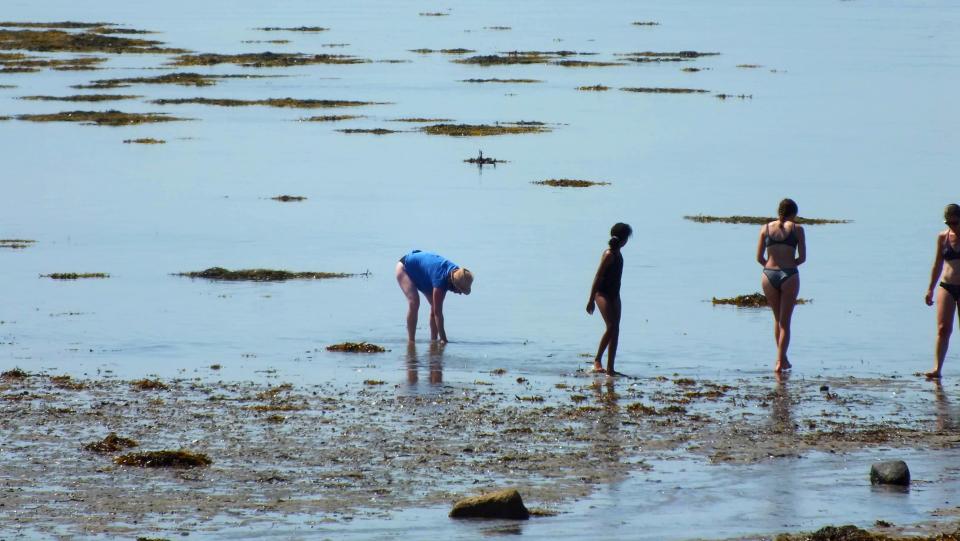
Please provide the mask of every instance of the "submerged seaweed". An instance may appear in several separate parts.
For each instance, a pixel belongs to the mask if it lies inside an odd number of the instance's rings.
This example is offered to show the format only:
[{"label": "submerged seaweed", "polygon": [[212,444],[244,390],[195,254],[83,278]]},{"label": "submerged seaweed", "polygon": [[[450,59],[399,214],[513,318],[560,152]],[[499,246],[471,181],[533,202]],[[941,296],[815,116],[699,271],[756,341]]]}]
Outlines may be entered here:
[{"label": "submerged seaweed", "polygon": [[84,449],[90,451],[98,453],[112,453],[120,451],[127,448],[137,447],[139,443],[134,440],[118,436],[115,432],[110,432],[105,438],[99,441],[89,443],[83,446]]},{"label": "submerged seaweed", "polygon": [[59,280],[95,279],[102,279],[109,278],[109,274],[103,273],[53,273],[46,275],[40,275],[43,277]]},{"label": "submerged seaweed", "polygon": [[277,31],[300,32],[321,32],[330,30],[327,28],[317,26],[302,26],[298,27],[263,27],[257,28],[254,30],[267,31]]},{"label": "submerged seaweed", "polygon": [[356,119],[365,117],[361,115],[324,115],[322,116],[314,116],[300,119],[300,121],[315,122],[333,122]]},{"label": "submerged seaweed", "polygon": [[88,124],[112,126],[121,126],[160,122],[181,121],[188,119],[169,116],[162,113],[127,113],[115,110],[107,111],[72,111],[44,114],[26,114],[16,116],[18,120],[37,122],[52,122],[56,121],[73,122],[79,122]]},{"label": "submerged seaweed", "polygon": [[71,33],[60,30],[10,30],[0,29],[0,49],[60,52],[88,52],[174,54],[187,53],[182,49],[160,47],[163,43],[159,41],[111,36],[90,32]]},{"label": "submerged seaweed", "polygon": [[457,55],[462,54],[466,54],[476,52],[475,50],[462,48],[442,49],[437,50],[426,48],[419,49],[413,49],[409,51],[420,54],[429,54],[433,53],[452,54]]},{"label": "submerged seaweed", "polygon": [[659,22],[651,21],[636,21],[631,23],[632,25],[637,26],[657,26],[661,24]]},{"label": "submerged seaweed", "polygon": [[307,198],[303,196],[279,195],[281,196],[277,196],[270,198],[273,200],[283,202],[298,202],[306,200]]},{"label": "submerged seaweed", "polygon": [[[758,292],[751,294],[738,296],[730,298],[722,298],[712,297],[712,304],[717,305],[731,305],[739,307],[754,308],[764,308],[768,306],[767,299],[763,293]],[[806,304],[813,301],[806,299],[798,298],[796,301],[797,304]]]},{"label": "submerged seaweed", "polygon": [[0,239],[0,248],[23,249],[35,244],[36,240],[20,239]]},{"label": "submerged seaweed", "polygon": [[564,67],[599,67],[622,66],[627,64],[620,62],[593,61],[571,60],[562,60],[553,62],[552,64]]},{"label": "submerged seaweed", "polygon": [[300,53],[282,53],[265,52],[261,53],[245,53],[232,55],[211,53],[201,54],[186,54],[175,57],[171,64],[178,66],[206,66],[229,63],[247,67],[263,68],[268,67],[284,67],[319,64],[357,64],[370,62],[370,60],[347,55],[316,54],[312,55]]},{"label": "submerged seaweed", "polygon": [[336,352],[365,353],[380,353],[388,351],[381,346],[366,342],[345,342],[343,343],[327,346],[327,351]]},{"label": "submerged seaweed", "polygon": [[186,73],[182,72],[166,74],[154,77],[143,77],[108,79],[96,80],[89,84],[85,85],[75,85],[71,88],[86,89],[110,89],[115,88],[128,87],[134,84],[173,84],[185,86],[194,86],[198,87],[215,85],[218,78],[230,77],[228,76],[204,75],[193,73]]},{"label": "submerged seaweed", "polygon": [[286,98],[276,98],[253,100],[198,98],[161,99],[153,100],[149,103],[161,105],[196,104],[230,107],[245,106],[265,106],[285,108],[324,108],[353,107],[383,104],[378,102],[367,102],[361,101],[339,100],[300,99]]},{"label": "submerged seaweed", "polygon": [[584,91],[607,91],[611,88],[609,86],[599,85],[587,86],[583,86],[577,87],[577,90]]},{"label": "submerged seaweed", "polygon": [[532,184],[539,185],[543,185],[553,187],[566,187],[581,188],[595,186],[609,185],[610,182],[569,179],[549,179],[545,180],[532,182]]},{"label": "submerged seaweed", "polygon": [[448,122],[452,119],[438,118],[409,117],[405,118],[390,119],[389,121],[394,122],[420,123],[439,122]]},{"label": "submerged seaweed", "polygon": [[693,59],[708,56],[715,56],[721,54],[717,52],[680,51],[672,52],[664,52],[645,51],[641,52],[634,52],[617,54],[617,56],[632,58],[672,58]]},{"label": "submerged seaweed", "polygon": [[128,139],[123,141],[124,143],[129,144],[165,144],[167,141],[153,138],[138,138],[136,139]]},{"label": "submerged seaweed", "polygon": [[704,93],[708,93],[709,90],[682,88],[665,88],[643,87],[624,87],[619,90],[630,92],[639,93],[658,93],[681,94]]},{"label": "submerged seaweed", "polygon": [[133,466],[153,468],[191,468],[212,465],[212,461],[207,455],[200,453],[195,453],[184,450],[172,451],[166,450],[125,454],[115,457],[114,462],[119,465],[126,466]]},{"label": "submerged seaweed", "polygon": [[[694,215],[690,216],[684,216],[684,219],[700,223],[717,223],[762,225],[778,219],[773,217],[751,216],[744,216],[738,215],[723,217],[704,215]],[[799,224],[808,225],[841,224],[851,223],[853,220],[822,219],[798,217],[794,221]]]},{"label": "submerged seaweed", "polygon": [[142,96],[132,95],[89,94],[84,95],[56,96],[35,95],[19,97],[19,99],[37,101],[55,101],[78,102],[96,102],[109,101],[126,100],[139,98]]},{"label": "submerged seaweed", "polygon": [[519,84],[524,83],[539,83],[543,82],[542,80],[530,79],[524,79],[520,78],[516,79],[508,79],[491,78],[487,79],[468,79],[462,80],[459,82],[474,83],[515,83]]},{"label": "submerged seaweed", "polygon": [[366,134],[383,135],[395,133],[399,133],[399,131],[382,128],[364,129],[366,128],[349,128],[345,129],[341,129],[335,130],[342,133],[351,134]]},{"label": "submerged seaweed", "polygon": [[261,269],[251,269],[232,271],[219,267],[214,267],[198,272],[177,273],[176,276],[182,276],[192,278],[200,278],[224,281],[283,281],[295,279],[321,279],[344,278],[358,276],[358,274],[350,273],[314,272],[292,272],[283,270]]},{"label": "submerged seaweed", "polygon": [[737,95],[733,95],[721,93],[715,95],[715,97],[722,100],[735,98],[744,99],[751,99],[754,97],[751,95],[741,94]]},{"label": "submerged seaweed", "polygon": [[437,124],[420,128],[421,131],[433,135],[444,135],[460,137],[477,136],[487,136],[511,134],[542,133],[552,131],[541,123],[526,123],[518,122],[516,123],[499,123],[492,125],[448,124]]}]

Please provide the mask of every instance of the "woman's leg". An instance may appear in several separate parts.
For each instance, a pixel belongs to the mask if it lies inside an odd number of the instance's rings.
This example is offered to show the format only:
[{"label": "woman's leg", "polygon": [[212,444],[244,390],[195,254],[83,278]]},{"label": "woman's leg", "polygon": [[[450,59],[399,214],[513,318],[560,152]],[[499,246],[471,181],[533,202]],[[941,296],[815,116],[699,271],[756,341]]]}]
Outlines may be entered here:
[{"label": "woman's leg", "polygon": [[779,349],[780,339],[780,324],[781,302],[781,292],[772,285],[765,274],[762,274],[761,282],[763,291],[766,297],[769,306],[773,312],[774,322],[774,332],[775,344]]},{"label": "woman's leg", "polygon": [[600,347],[595,363],[595,370],[600,365],[603,349],[607,349],[607,366],[605,372],[610,375],[616,374],[614,368],[619,336],[619,329],[621,317],[621,303],[619,298],[607,298],[602,295],[597,295],[596,300],[597,306],[606,325],[606,329],[600,343]]},{"label": "woman's leg", "polygon": [[412,280],[406,272],[403,264],[398,261],[396,269],[396,278],[401,289],[408,301],[408,312],[406,320],[409,342],[414,342],[418,317],[418,313],[420,300],[418,291]]},{"label": "woman's leg", "polygon": [[940,378],[942,368],[947,352],[954,319],[958,308],[958,303],[948,291],[942,287],[938,287],[936,299],[937,313],[937,329],[935,369],[925,374],[929,378]]},{"label": "woman's leg", "polygon": [[795,275],[782,282],[780,294],[779,334],[778,341],[778,355],[777,364],[774,369],[778,372],[792,368],[787,356],[787,351],[790,343],[791,333],[791,324],[792,316],[796,303],[798,297],[800,284],[799,275]]}]

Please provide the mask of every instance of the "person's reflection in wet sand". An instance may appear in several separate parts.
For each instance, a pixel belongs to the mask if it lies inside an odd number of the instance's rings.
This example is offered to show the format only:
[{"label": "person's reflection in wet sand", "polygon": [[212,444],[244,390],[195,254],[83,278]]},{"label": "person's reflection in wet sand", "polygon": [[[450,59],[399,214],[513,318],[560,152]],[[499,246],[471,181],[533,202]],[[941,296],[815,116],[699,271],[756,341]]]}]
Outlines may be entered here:
[{"label": "person's reflection in wet sand", "polygon": [[[427,364],[429,371],[429,383],[432,385],[439,385],[443,383],[443,353],[444,345],[437,342],[431,342],[427,356]],[[415,343],[408,343],[405,360],[406,374],[406,382],[409,388],[416,388],[418,384],[419,380],[420,359],[418,355]]]},{"label": "person's reflection in wet sand", "polygon": [[776,379],[777,383],[771,395],[771,410],[772,432],[782,434],[784,433],[791,434],[796,432],[797,426],[792,415],[792,399],[790,395],[788,385],[789,377],[789,373],[782,372],[776,374]]},{"label": "person's reflection in wet sand", "polygon": [[618,403],[619,397],[616,391],[616,379],[606,377],[604,381],[596,380],[592,385],[596,406],[600,407],[602,411],[597,413],[597,418],[593,428],[599,433],[600,437],[595,438],[593,456],[600,458],[605,462],[616,462],[621,459],[623,452],[623,440],[620,430],[620,408]]},{"label": "person's reflection in wet sand", "polygon": [[934,393],[936,404],[936,427],[938,431],[956,430],[957,426],[955,420],[956,412],[952,410],[951,404],[948,396],[944,390],[940,380],[934,380]]}]

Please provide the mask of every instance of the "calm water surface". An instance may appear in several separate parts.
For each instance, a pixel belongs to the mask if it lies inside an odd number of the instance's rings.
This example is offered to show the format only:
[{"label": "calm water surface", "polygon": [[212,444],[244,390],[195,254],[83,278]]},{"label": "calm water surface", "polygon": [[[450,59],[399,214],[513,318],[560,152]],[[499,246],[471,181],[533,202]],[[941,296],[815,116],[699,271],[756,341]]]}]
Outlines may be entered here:
[{"label": "calm water surface", "polygon": [[[791,355],[797,377],[908,375],[931,365],[935,312],[922,303],[943,205],[956,199],[958,109],[954,100],[960,65],[960,4],[934,1],[696,2],[285,2],[280,6],[220,1],[90,2],[9,0],[2,9],[4,20],[103,20],[162,32],[156,39],[199,52],[327,52],[411,62],[255,70],[225,65],[181,71],[283,75],[278,78],[224,80],[209,88],[145,85],[114,91],[144,98],[103,105],[21,101],[19,95],[76,93],[68,86],[93,79],[159,75],[167,56],[113,56],[103,71],[2,75],[0,115],[86,109],[169,112],[195,121],[117,128],[11,121],[0,123],[3,162],[0,237],[37,239],[29,250],[1,252],[0,367],[83,375],[108,370],[123,376],[177,376],[217,362],[225,379],[256,379],[272,368],[286,381],[358,380],[373,371],[404,382],[404,299],[393,278],[394,262],[412,247],[436,251],[475,271],[474,293],[446,302],[450,345],[443,356],[446,379],[468,381],[495,367],[547,379],[573,371],[594,348],[603,324],[582,310],[611,223],[629,221],[636,234],[625,250],[623,331],[617,367],[641,376],[669,373],[722,379],[769,372],[774,355],[768,312],[714,308],[708,299],[759,290],[755,226],[703,225],[683,220],[684,214],[773,214],[781,197],[794,197],[804,216],[854,220],[851,224],[808,228],[809,262],[803,267],[801,295],[815,301],[796,310]],[[768,496],[720,501],[730,483],[745,491],[770,491],[782,474],[804,476],[804,462],[760,469],[695,466],[695,473],[656,467],[663,485],[698,486],[704,497],[689,530],[673,528],[663,537],[737,535],[738,513],[751,513],[767,529],[806,527],[850,517],[842,505],[804,509],[796,520],[781,517],[796,505]],[[688,64],[667,63],[580,69],[546,65],[483,67],[454,64],[447,55],[417,55],[408,49],[474,48],[479,55],[511,50],[573,50],[599,53],[597,61],[630,51],[699,50],[723,53]],[[630,527],[645,528],[667,508],[693,514],[689,500],[660,497],[645,478],[602,490],[590,504],[574,504],[564,521],[587,533],[621,515]],[[344,127],[413,129],[390,118],[445,117],[461,122],[543,121],[555,127],[549,134],[451,139],[412,132],[381,136],[341,134]],[[217,284],[169,275],[213,266],[372,273],[366,279],[268,284]],[[287,97],[388,102],[351,111],[152,105],[147,99],[194,97],[254,99]],[[345,340],[369,340],[394,350],[370,362],[322,352],[324,345]],[[879,513],[888,500],[870,493],[859,472],[837,476],[840,493]],[[906,495],[920,518],[958,489],[953,481]],[[338,526],[337,532],[374,537],[415,527],[402,512],[392,523]],[[612,185],[576,191],[531,185],[547,177],[605,180]],[[711,95],[650,95],[617,91],[626,85],[710,89]],[[62,283],[37,277],[49,272],[110,272],[111,279]],[[481,171],[461,161],[479,150],[511,163]],[[363,114],[367,118],[339,124],[296,122],[313,114]],[[259,32],[255,26],[329,26],[318,34]],[[467,84],[462,78],[540,78],[539,84]],[[166,145],[124,145],[124,138],[165,138]],[[307,196],[303,203],[281,204],[268,199],[281,193]],[[242,44],[242,40],[290,38],[286,45]],[[577,92],[575,86],[612,86],[610,92]],[[717,100],[720,93],[753,95],[751,100]],[[956,377],[957,355],[949,355],[945,374]],[[920,452],[916,459],[934,472],[939,464]],[[722,515],[731,526],[718,532],[709,527]],[[447,17],[420,17],[417,12],[449,10]],[[800,482],[795,498],[819,492]],[[660,27],[631,26],[637,20],[660,21]],[[425,306],[419,334],[427,335]],[[684,74],[685,65],[710,69]],[[816,458],[835,472],[841,465]],[[520,531],[538,535],[533,523]]]}]

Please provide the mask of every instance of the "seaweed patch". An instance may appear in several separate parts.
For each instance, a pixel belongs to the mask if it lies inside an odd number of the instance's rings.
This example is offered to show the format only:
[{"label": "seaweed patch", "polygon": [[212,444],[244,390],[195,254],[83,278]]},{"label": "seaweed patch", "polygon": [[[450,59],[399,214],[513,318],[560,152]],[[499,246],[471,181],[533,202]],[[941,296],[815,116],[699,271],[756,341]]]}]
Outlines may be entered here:
[{"label": "seaweed patch", "polygon": [[69,111],[57,113],[41,114],[26,114],[17,116],[17,120],[36,122],[77,122],[94,125],[117,126],[135,125],[139,124],[178,121],[189,120],[160,113],[127,113],[115,110],[108,111]]},{"label": "seaweed patch", "polygon": [[433,17],[437,17],[448,16],[449,14],[450,13],[436,12],[420,12],[419,14],[420,16]]},{"label": "seaweed patch", "polygon": [[261,27],[254,29],[257,30],[270,32],[277,31],[300,32],[308,32],[312,33],[328,31],[329,28],[314,26],[302,26],[298,27]]},{"label": "seaweed patch", "polygon": [[462,80],[459,82],[474,83],[500,83],[519,84],[542,83],[542,80],[517,78],[511,79],[490,78],[486,79],[472,78],[474,79],[468,79]]},{"label": "seaweed patch", "polygon": [[0,239],[0,248],[23,249],[33,245],[37,241],[26,239]]},{"label": "seaweed patch", "polygon": [[270,198],[273,200],[281,202],[298,202],[303,201],[307,199],[307,197],[302,196],[281,195]]},{"label": "seaweed patch", "polygon": [[609,182],[571,179],[549,179],[545,180],[532,182],[532,184],[554,187],[559,187],[582,188],[594,186],[598,186],[609,185]]},{"label": "seaweed patch", "polygon": [[147,144],[151,145],[158,144],[165,144],[167,141],[153,138],[138,138],[136,139],[128,139],[123,141],[123,143],[128,144]]},{"label": "seaweed patch", "polygon": [[733,95],[721,93],[714,96],[717,98],[723,100],[736,98],[741,99],[751,99],[754,97],[751,95],[741,94],[737,95]]},{"label": "seaweed patch", "polygon": [[[745,216],[737,215],[724,217],[704,215],[693,215],[689,216],[684,216],[684,219],[700,223],[750,224],[761,225],[778,220],[774,217],[752,216]],[[847,224],[853,220],[824,219],[797,217],[795,222],[804,225]]]},{"label": "seaweed patch", "polygon": [[124,449],[135,447],[139,445],[135,440],[119,436],[114,432],[110,432],[104,439],[86,444],[82,447],[86,450],[98,453],[112,453],[120,451]]},{"label": "seaweed patch", "polygon": [[585,86],[581,86],[576,88],[577,90],[582,91],[609,91],[610,87],[603,85],[599,85]]},{"label": "seaweed patch", "polygon": [[79,71],[100,69],[97,65],[107,61],[107,58],[99,57],[80,57],[64,59],[40,58],[16,53],[14,54],[0,55],[0,65],[3,71],[9,73],[25,73],[36,72],[43,68],[50,68],[61,71]]},{"label": "seaweed patch", "polygon": [[[753,294],[741,295],[729,298],[722,298],[712,297],[712,305],[732,305],[737,307],[752,308],[764,308],[768,306],[767,299],[763,293],[758,292]],[[796,304],[806,304],[812,302],[810,299],[797,298]]]},{"label": "seaweed patch", "polygon": [[323,115],[321,116],[313,116],[299,119],[300,121],[311,122],[335,122],[355,119],[366,118],[361,115]]},{"label": "seaweed patch", "polygon": [[498,123],[494,125],[446,124],[438,124],[419,128],[424,132],[433,135],[443,135],[459,137],[504,135],[514,134],[542,133],[552,131],[541,123],[534,123],[519,122],[515,123]]},{"label": "seaweed patch", "polygon": [[552,62],[552,64],[564,67],[602,67],[621,66],[626,65],[622,62],[596,61],[570,60],[560,60]]},{"label": "seaweed patch", "polygon": [[153,54],[179,54],[188,52],[183,49],[160,47],[164,44],[159,41],[111,36],[90,32],[73,33],[60,30],[10,30],[0,29],[0,49],[11,50],[26,50],[46,52],[91,52]]},{"label": "seaweed patch", "polygon": [[261,269],[251,269],[231,271],[220,267],[214,267],[198,272],[177,273],[174,275],[192,278],[199,278],[222,281],[283,281],[296,279],[311,280],[343,278],[365,275],[367,274],[320,272],[292,272],[283,270]]},{"label": "seaweed patch", "polygon": [[51,273],[53,274],[41,275],[41,277],[49,278],[57,280],[66,280],[89,279],[104,279],[109,278],[110,275],[106,273]]},{"label": "seaweed patch", "polygon": [[709,90],[682,88],[667,88],[645,87],[624,87],[619,89],[626,92],[641,93],[652,93],[683,94],[708,93]]},{"label": "seaweed patch", "polygon": [[660,24],[659,22],[651,21],[635,21],[631,23],[631,24],[635,26],[659,26]]},{"label": "seaweed patch", "polygon": [[208,66],[228,63],[246,67],[262,68],[269,67],[285,67],[320,64],[358,64],[371,62],[370,60],[347,55],[317,54],[311,55],[300,53],[282,53],[264,52],[262,53],[222,54],[211,53],[199,54],[186,54],[175,57],[170,64],[178,66]]},{"label": "seaweed patch", "polygon": [[58,96],[34,95],[21,97],[18,99],[36,101],[54,101],[77,102],[97,102],[136,99],[142,97],[135,95],[92,94],[80,94],[82,95]]},{"label": "seaweed patch", "polygon": [[15,28],[40,28],[63,29],[88,29],[102,27],[114,26],[113,23],[97,22],[92,23],[86,22],[67,21],[51,22],[24,22],[4,21],[0,23],[0,27]]},{"label": "seaweed patch", "polygon": [[0,373],[0,379],[5,380],[18,380],[23,379],[31,375],[18,367],[11,369],[11,370]]},{"label": "seaweed patch", "polygon": [[159,105],[195,104],[228,107],[253,106],[265,106],[283,108],[302,108],[306,109],[321,108],[356,107],[371,105],[380,105],[385,103],[379,102],[372,102],[345,100],[274,98],[254,100],[228,99],[219,99],[196,97],[198,98],[158,99],[150,102]]},{"label": "seaweed patch", "polygon": [[401,118],[391,119],[388,121],[395,122],[419,123],[442,122],[448,122],[452,121],[451,119],[441,118],[434,118],[412,117],[408,117],[406,118]]},{"label": "seaweed patch", "polygon": [[374,128],[370,129],[362,128],[348,128],[342,129],[335,130],[342,133],[351,134],[363,134],[384,135],[396,133],[400,133],[399,131],[382,128]]},{"label": "seaweed patch", "polygon": [[114,458],[114,463],[124,466],[134,466],[152,468],[192,468],[212,465],[212,461],[207,455],[183,450],[172,451],[168,450],[160,450],[126,454]]},{"label": "seaweed patch", "polygon": [[135,380],[131,382],[132,389],[139,391],[162,390],[169,390],[169,386],[157,379],[152,379],[142,378],[144,379]]},{"label": "seaweed patch", "polygon": [[387,351],[384,347],[374,344],[366,342],[346,342],[327,346],[326,350],[332,352],[368,353],[382,353]]},{"label": "seaweed patch", "polygon": [[481,149],[477,157],[469,158],[464,160],[465,163],[469,163],[477,165],[481,167],[484,165],[492,165],[496,166],[496,164],[501,163],[508,163],[507,160],[501,160],[490,157],[484,157]]},{"label": "seaweed patch", "polygon": [[128,87],[134,84],[172,84],[184,86],[192,86],[199,87],[216,85],[216,79],[228,77],[230,76],[203,75],[195,73],[181,72],[166,74],[154,77],[141,77],[108,79],[96,80],[89,84],[83,85],[73,85],[72,88],[83,89],[110,89],[115,88]]},{"label": "seaweed patch", "polygon": [[459,55],[477,52],[475,50],[463,48],[440,49],[436,50],[427,48],[422,48],[418,49],[412,49],[408,51],[420,54],[430,54],[435,53]]}]

